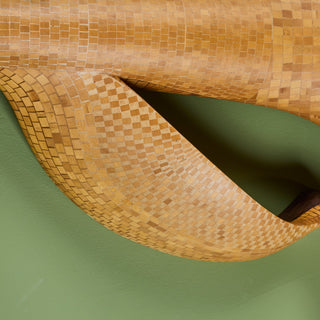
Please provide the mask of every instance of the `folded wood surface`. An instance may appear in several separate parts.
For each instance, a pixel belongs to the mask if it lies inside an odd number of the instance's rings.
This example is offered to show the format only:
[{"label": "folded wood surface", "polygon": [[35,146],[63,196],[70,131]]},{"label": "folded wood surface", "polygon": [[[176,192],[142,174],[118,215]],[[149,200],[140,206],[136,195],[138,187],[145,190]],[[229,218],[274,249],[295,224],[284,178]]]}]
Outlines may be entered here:
[{"label": "folded wood surface", "polygon": [[258,104],[288,111],[318,123],[320,68],[317,30],[319,4],[315,2],[289,1],[178,1],[92,1],[88,2],[58,1],[24,2],[0,0],[0,67],[0,87],[13,107],[25,135],[42,166],[63,192],[86,212],[108,228],[135,241],[172,254],[197,259],[215,261],[233,261],[254,259],[280,250],[319,226],[318,206],[312,208],[291,223],[274,216],[246,194],[211,163],[119,78],[136,85],[163,91],[193,94]]}]

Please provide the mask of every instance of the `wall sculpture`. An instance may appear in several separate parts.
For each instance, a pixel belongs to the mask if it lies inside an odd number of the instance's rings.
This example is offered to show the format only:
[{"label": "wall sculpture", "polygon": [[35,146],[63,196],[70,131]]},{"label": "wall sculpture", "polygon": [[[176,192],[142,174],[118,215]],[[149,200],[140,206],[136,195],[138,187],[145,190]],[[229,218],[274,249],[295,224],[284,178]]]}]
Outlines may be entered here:
[{"label": "wall sculpture", "polygon": [[237,261],[255,259],[277,252],[319,227],[319,197],[317,193],[305,195],[292,204],[281,217],[277,217],[260,205],[228,178],[144,101],[129,85],[148,88],[154,90],[238,101],[285,110],[320,124],[320,2],[296,0],[199,0],[78,0],[46,0],[42,1],[0,0],[0,88],[12,106],[23,132],[39,162],[53,181],[73,202],[94,219],[111,230],[138,243],[178,256],[207,261]]}]

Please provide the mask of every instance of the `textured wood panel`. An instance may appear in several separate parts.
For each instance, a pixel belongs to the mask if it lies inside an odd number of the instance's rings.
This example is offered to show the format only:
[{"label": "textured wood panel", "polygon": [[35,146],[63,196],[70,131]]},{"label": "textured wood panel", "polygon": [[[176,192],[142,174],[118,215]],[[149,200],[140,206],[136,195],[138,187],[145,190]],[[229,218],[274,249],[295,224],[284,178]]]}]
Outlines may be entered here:
[{"label": "textured wood panel", "polygon": [[259,104],[289,111],[318,123],[318,102],[320,81],[318,71],[318,3],[297,1],[190,1],[158,1],[150,0],[130,1],[0,1],[0,87],[10,102],[26,137],[42,166],[61,190],[88,214],[111,230],[140,243],[165,252],[189,258],[211,261],[234,261],[254,259],[273,253],[287,246],[319,226],[319,206],[314,207],[292,222],[287,222],[273,215],[246,194],[210,162],[121,80],[158,90],[185,93]]}]

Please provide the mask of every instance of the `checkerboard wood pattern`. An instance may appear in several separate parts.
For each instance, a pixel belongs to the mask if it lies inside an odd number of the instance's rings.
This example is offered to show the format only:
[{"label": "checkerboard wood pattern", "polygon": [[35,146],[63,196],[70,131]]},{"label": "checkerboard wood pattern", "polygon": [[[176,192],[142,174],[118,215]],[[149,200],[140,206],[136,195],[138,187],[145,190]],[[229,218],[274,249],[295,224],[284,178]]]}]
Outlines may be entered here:
[{"label": "checkerboard wood pattern", "polygon": [[293,242],[319,226],[318,219],[312,220],[315,208],[293,223],[285,222],[266,210],[239,188],[185,139],[163,118],[122,81],[101,73],[91,72],[43,71],[32,69],[12,69],[3,68],[0,72],[0,87],[13,107],[21,127],[31,147],[42,166],[60,189],[76,204],[97,221],[114,231],[137,242],[165,252],[184,257],[212,261],[232,261],[254,259],[277,251]]},{"label": "checkerboard wood pattern", "polygon": [[320,5],[317,1],[279,0],[212,1],[100,0],[59,1],[55,0],[38,1],[0,0],[0,86],[14,110],[21,127],[39,162],[59,188],[76,204],[97,221],[115,232],[144,245],[178,256],[209,261],[238,261],[259,258],[280,250],[319,227],[319,206],[314,207],[293,222],[286,222],[266,210],[231,181],[129,87],[123,81],[156,90],[198,95],[264,105],[295,113],[319,124],[319,85],[318,32]]}]

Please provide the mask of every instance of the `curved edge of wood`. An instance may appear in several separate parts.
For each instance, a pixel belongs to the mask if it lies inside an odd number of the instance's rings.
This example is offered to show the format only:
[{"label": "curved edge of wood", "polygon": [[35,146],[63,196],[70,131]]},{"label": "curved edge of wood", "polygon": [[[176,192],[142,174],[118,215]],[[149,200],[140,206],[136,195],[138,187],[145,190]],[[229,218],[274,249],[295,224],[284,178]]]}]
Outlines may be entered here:
[{"label": "curved edge of wood", "polygon": [[316,207],[316,206],[320,205],[320,191],[311,189],[305,191],[301,193],[277,216],[280,218],[286,221],[291,222],[297,219],[311,209]]}]

